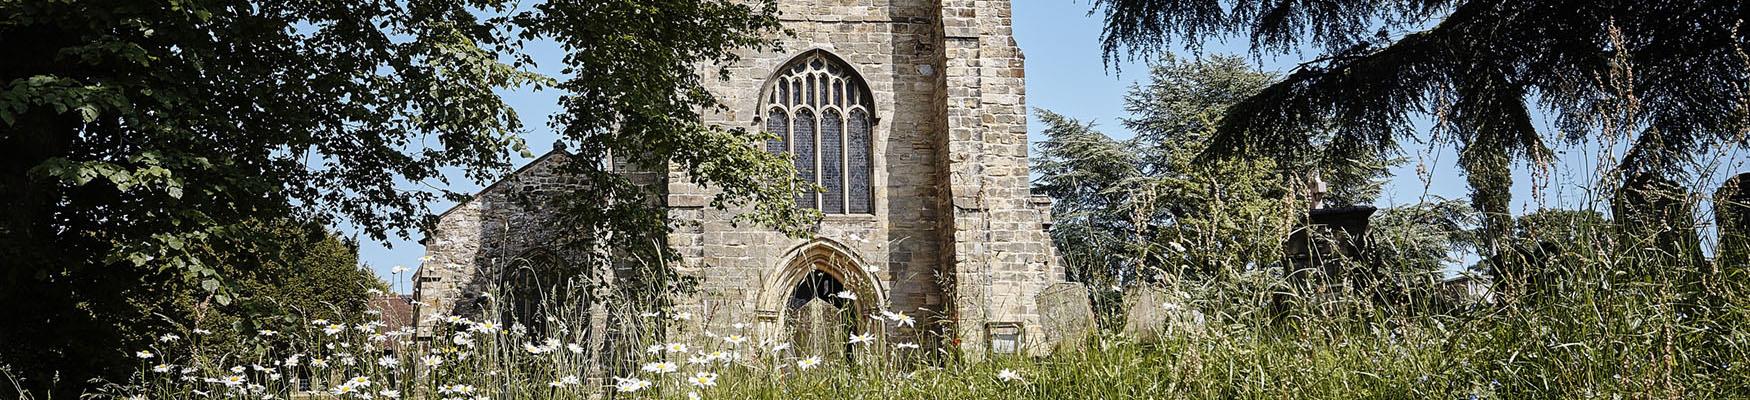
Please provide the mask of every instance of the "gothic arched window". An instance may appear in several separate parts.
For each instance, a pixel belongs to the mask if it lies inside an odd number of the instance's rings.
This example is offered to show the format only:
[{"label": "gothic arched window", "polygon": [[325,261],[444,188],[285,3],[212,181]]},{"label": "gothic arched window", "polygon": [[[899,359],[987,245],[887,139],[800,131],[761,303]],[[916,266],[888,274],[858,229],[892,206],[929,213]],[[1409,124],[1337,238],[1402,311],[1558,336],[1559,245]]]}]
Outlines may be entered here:
[{"label": "gothic arched window", "polygon": [[773,153],[791,152],[800,178],[824,187],[824,192],[798,191],[796,201],[799,206],[818,209],[827,214],[867,214],[873,212],[872,174],[873,119],[872,98],[865,82],[846,64],[826,52],[817,50],[804,54],[782,67],[766,85],[761,108],[765,119],[764,128],[779,137],[765,144],[766,150]]}]

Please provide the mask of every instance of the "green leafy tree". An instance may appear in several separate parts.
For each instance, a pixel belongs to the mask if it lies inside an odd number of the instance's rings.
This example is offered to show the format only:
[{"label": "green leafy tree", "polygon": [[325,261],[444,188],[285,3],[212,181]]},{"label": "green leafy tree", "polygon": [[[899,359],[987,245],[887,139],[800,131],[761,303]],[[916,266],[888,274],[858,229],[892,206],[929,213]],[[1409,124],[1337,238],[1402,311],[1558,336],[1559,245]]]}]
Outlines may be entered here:
[{"label": "green leafy tree", "polygon": [[1357,152],[1394,152],[1402,140],[1414,138],[1416,116],[1433,116],[1436,144],[1456,146],[1473,193],[1473,206],[1488,216],[1489,237],[1506,237],[1512,226],[1510,212],[1511,162],[1547,163],[1552,156],[1533,120],[1534,108],[1547,114],[1567,140],[1632,144],[1619,169],[1627,176],[1642,172],[1679,173],[1691,156],[1723,145],[1743,146],[1750,123],[1750,87],[1737,83],[1750,74],[1750,57],[1744,56],[1750,29],[1743,29],[1750,3],[1734,0],[1483,1],[1479,0],[1360,1],[1328,0],[1270,2],[1218,1],[1097,0],[1106,22],[1102,39],[1107,57],[1146,57],[1177,43],[1196,48],[1207,40],[1246,36],[1256,54],[1284,54],[1310,50],[1318,54],[1276,83],[1236,104],[1213,135],[1212,157],[1255,152],[1277,154],[1297,152],[1311,142],[1328,142],[1326,159],[1345,159]]},{"label": "green leafy tree", "polygon": [[[446,174],[484,182],[507,172],[513,152],[525,153],[518,116],[497,93],[520,86],[563,90],[563,111],[551,121],[578,156],[575,170],[605,211],[583,215],[584,237],[619,237],[608,232],[659,232],[662,224],[626,179],[594,167],[613,164],[609,154],[648,164],[671,162],[701,184],[721,189],[718,206],[748,206],[759,221],[785,227],[806,217],[789,206],[791,172],[781,158],[751,149],[764,134],[703,125],[697,115],[718,106],[703,86],[699,67],[735,60],[736,49],[769,45],[779,25],[774,1],[646,0],[521,2],[436,0],[396,1],[106,0],[74,2],[27,0],[0,3],[0,43],[9,53],[0,64],[0,258],[8,261],[0,276],[0,318],[35,329],[0,329],[0,362],[24,366],[37,388],[56,373],[73,387],[91,377],[113,376],[128,353],[150,338],[117,328],[123,324],[152,323],[155,310],[129,299],[172,294],[149,282],[176,279],[195,282],[219,305],[237,303],[239,292],[225,285],[226,251],[259,242],[251,221],[282,219],[356,225],[371,238],[406,237],[428,217],[426,205],[440,194],[407,188],[444,183]],[[565,52],[562,81],[533,74],[525,42],[555,40]],[[618,215],[645,216],[611,223]]]},{"label": "green leafy tree", "polygon": [[1077,278],[1095,282],[1152,279],[1164,275],[1204,279],[1260,268],[1281,258],[1281,243],[1305,206],[1298,177],[1311,170],[1360,184],[1339,186],[1338,203],[1370,201],[1378,192],[1377,177],[1383,174],[1383,163],[1315,164],[1306,159],[1272,158],[1202,162],[1195,157],[1205,151],[1229,106],[1272,83],[1276,78],[1233,56],[1213,56],[1195,61],[1165,57],[1151,69],[1151,82],[1131,88],[1125,104],[1131,116],[1122,122],[1138,135],[1128,140],[1115,140],[1096,131],[1093,126],[1042,109],[1038,114],[1046,126],[1033,169],[1039,174],[1035,189],[1055,198],[1053,234]]}]

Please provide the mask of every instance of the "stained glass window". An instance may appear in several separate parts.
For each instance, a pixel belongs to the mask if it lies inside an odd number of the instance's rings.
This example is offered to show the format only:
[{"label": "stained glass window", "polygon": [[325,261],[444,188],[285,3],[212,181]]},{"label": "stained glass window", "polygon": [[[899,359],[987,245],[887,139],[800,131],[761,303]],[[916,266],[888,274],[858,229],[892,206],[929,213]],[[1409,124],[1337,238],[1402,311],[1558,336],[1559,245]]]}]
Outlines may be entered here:
[{"label": "stained glass window", "polygon": [[821,194],[821,211],[828,214],[845,214],[843,160],[844,155],[843,130],[843,120],[837,108],[829,108],[823,114],[821,125],[820,149],[821,169],[820,185],[826,190]]},{"label": "stained glass window", "polygon": [[778,69],[781,73],[768,84],[765,97],[765,128],[780,138],[766,143],[766,150],[773,152],[791,152],[800,179],[819,185],[824,191],[799,190],[795,198],[799,206],[818,209],[827,214],[870,214],[874,209],[872,189],[874,120],[867,87],[850,67],[823,51],[813,51]]},{"label": "stained glass window", "polygon": [[871,181],[872,168],[871,157],[871,129],[868,116],[862,108],[853,108],[848,123],[849,150],[846,157],[848,181],[849,213],[872,213],[873,207]]}]

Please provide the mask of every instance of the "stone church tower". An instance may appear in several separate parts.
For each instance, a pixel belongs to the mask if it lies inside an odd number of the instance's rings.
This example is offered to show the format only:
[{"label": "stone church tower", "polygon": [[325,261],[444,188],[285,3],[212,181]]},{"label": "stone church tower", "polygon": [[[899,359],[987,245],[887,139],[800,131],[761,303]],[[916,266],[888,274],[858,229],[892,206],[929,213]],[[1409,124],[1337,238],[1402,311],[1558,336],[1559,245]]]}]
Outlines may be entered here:
[{"label": "stone church tower", "polygon": [[[783,26],[796,34],[783,39],[782,51],[746,52],[727,81],[707,80],[728,111],[707,116],[707,123],[767,130],[783,137],[762,145],[770,151],[794,153],[799,172],[828,190],[797,197],[798,203],[825,213],[814,238],[798,239],[752,225],[731,223],[736,211],[710,208],[711,191],[693,184],[678,169],[668,172],[663,195],[673,230],[667,241],[684,257],[679,273],[700,278],[701,290],[677,303],[677,312],[689,312],[714,325],[752,323],[766,335],[780,335],[804,303],[829,295],[852,293],[856,300],[839,303],[871,315],[889,309],[948,327],[949,338],[938,342],[919,334],[918,341],[959,347],[974,357],[989,352],[1043,352],[1049,349],[1034,296],[1065,277],[1044,228],[1050,224],[1049,200],[1030,195],[1023,57],[1011,35],[1010,3],[1003,0],[781,0]],[[492,234],[544,218],[540,210],[524,210],[509,203],[508,190],[549,184],[562,178],[545,175],[550,156],[541,159],[440,217],[425,243],[429,259],[417,278],[420,300],[437,308],[421,317],[444,313],[480,290],[481,274],[494,259],[536,251],[541,234],[510,240]]]}]

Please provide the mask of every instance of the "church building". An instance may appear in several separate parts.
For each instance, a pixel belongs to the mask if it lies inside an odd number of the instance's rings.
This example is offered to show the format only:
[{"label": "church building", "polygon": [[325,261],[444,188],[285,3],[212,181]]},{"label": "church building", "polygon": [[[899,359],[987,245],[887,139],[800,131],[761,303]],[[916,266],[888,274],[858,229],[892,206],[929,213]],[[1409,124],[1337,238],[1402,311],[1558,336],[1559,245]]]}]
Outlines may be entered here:
[{"label": "church building", "polygon": [[[780,0],[782,23],[794,36],[782,36],[783,50],[746,51],[727,81],[709,77],[705,82],[728,110],[707,115],[706,123],[774,132],[782,139],[760,144],[769,151],[791,153],[803,178],[818,183],[826,191],[798,196],[797,203],[825,214],[812,238],[798,238],[732,219],[741,211],[711,208],[712,190],[694,185],[680,172],[670,172],[660,185],[662,203],[673,230],[666,239],[683,256],[678,272],[698,279],[699,289],[674,304],[675,309],[714,324],[746,323],[768,337],[788,331],[804,306],[828,292],[866,316],[889,310],[916,316],[920,326],[942,326],[945,340],[918,339],[928,345],[955,346],[969,354],[1050,351],[1036,296],[1065,277],[1046,231],[1051,221],[1049,199],[1030,194],[1023,56],[1011,34],[1010,2],[999,0]],[[562,155],[550,153],[440,216],[424,241],[428,258],[416,281],[422,319],[459,309],[458,304],[480,295],[497,262],[543,252],[541,234],[518,231],[549,217],[510,201],[510,190],[562,183],[549,164]]]}]

